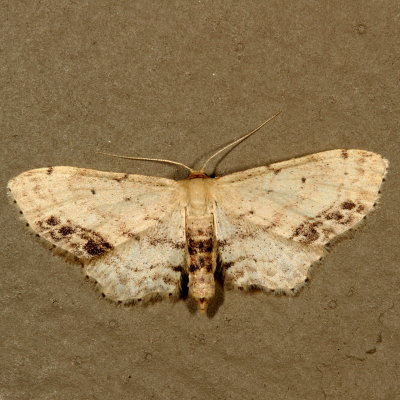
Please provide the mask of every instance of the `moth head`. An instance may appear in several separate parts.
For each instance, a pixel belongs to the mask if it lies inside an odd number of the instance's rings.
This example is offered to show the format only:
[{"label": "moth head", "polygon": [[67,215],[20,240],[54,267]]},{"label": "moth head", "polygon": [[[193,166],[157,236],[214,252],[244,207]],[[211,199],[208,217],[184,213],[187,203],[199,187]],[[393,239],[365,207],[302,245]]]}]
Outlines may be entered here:
[{"label": "moth head", "polygon": [[205,172],[200,170],[201,171],[192,171],[188,176],[186,179],[209,178],[209,177]]}]

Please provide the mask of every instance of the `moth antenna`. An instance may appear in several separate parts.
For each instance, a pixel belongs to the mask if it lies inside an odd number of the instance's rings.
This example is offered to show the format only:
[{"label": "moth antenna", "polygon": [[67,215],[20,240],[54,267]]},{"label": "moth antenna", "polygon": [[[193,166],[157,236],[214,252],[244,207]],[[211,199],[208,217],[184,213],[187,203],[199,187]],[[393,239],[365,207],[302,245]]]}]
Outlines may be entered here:
[{"label": "moth antenna", "polygon": [[112,157],[126,159],[135,160],[139,160],[150,161],[167,163],[180,166],[187,169],[188,170],[192,173],[196,171],[182,163],[169,160],[161,159],[150,158],[138,157],[123,156],[115,154],[103,152],[97,152],[95,153],[100,154]]},{"label": "moth antenna", "polygon": [[253,130],[250,132],[235,140],[222,148],[208,158],[205,162],[200,170],[202,173],[209,162],[211,160],[226,149],[239,143],[258,131],[266,124],[273,119],[279,115],[283,111],[279,111],[279,112],[269,118]]}]

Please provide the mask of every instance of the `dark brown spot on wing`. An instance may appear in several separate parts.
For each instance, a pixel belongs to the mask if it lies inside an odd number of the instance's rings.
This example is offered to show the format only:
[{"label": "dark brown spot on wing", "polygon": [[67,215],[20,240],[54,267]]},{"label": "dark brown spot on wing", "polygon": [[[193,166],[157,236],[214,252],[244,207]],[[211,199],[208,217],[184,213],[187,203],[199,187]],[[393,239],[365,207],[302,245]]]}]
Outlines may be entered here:
[{"label": "dark brown spot on wing", "polygon": [[326,219],[329,220],[334,220],[338,221],[344,218],[344,217],[341,213],[336,211],[336,212],[327,213],[325,216]]},{"label": "dark brown spot on wing", "polygon": [[341,206],[343,210],[344,209],[349,210],[353,209],[356,205],[353,201],[349,200],[344,202],[343,202]]},{"label": "dark brown spot on wing", "polygon": [[66,236],[73,234],[76,230],[72,227],[67,225],[63,225],[58,231],[61,235]]},{"label": "dark brown spot on wing", "polygon": [[56,242],[63,241],[63,245],[65,245],[76,254],[82,255],[82,251],[84,251],[90,255],[95,256],[103,254],[107,251],[113,249],[113,246],[108,242],[98,233],[90,229],[85,228],[68,220],[61,226],[57,227],[61,223],[60,219],[54,216],[51,216],[44,221],[37,221],[36,224],[38,230],[42,232],[45,236],[48,235],[50,239]]},{"label": "dark brown spot on wing", "polygon": [[320,225],[322,225],[322,222],[316,221],[318,222],[306,222],[299,225],[295,230],[292,236],[293,237],[299,237],[300,235],[300,242],[307,244],[310,244],[318,239],[320,235],[317,230],[316,228]]},{"label": "dark brown spot on wing", "polygon": [[341,155],[343,159],[347,159],[348,157],[348,151],[346,150],[342,150],[341,153]]},{"label": "dark brown spot on wing", "polygon": [[59,224],[60,222],[59,218],[58,218],[54,216],[50,216],[45,222],[49,225],[51,226],[55,226]]},{"label": "dark brown spot on wing", "polygon": [[48,167],[47,172],[48,175],[51,175],[53,173],[54,169],[54,167]]},{"label": "dark brown spot on wing", "polygon": [[364,211],[365,207],[362,205],[360,205],[358,206],[356,211],[360,213]]},{"label": "dark brown spot on wing", "polygon": [[104,254],[104,253],[112,248],[111,244],[105,241],[101,241],[92,239],[89,239],[83,247],[84,250],[89,254],[94,256],[98,256]]}]

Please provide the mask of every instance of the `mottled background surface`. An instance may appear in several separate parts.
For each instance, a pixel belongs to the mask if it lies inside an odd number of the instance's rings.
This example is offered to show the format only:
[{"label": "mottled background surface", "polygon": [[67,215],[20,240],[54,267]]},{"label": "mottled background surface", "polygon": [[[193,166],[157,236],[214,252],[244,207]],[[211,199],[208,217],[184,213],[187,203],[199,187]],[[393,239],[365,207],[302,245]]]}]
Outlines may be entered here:
[{"label": "mottled background surface", "polygon": [[[0,48],[1,216],[0,400],[128,399],[399,399],[400,338],[399,327],[399,193],[400,7],[398,1],[144,1],[100,1],[1,0]],[[181,178],[185,172],[167,165],[113,159],[94,154],[99,150],[131,155],[167,158],[198,166],[212,151],[254,127],[280,109],[284,112],[261,132],[231,152],[217,167],[218,175],[328,149],[344,147],[366,149],[380,153],[390,160],[391,166],[379,207],[358,230],[336,245],[320,267],[314,268],[310,284],[294,298],[226,291],[223,304],[212,319],[190,313],[186,303],[160,303],[147,307],[123,308],[107,302],[84,279],[79,268],[48,252],[30,235],[4,194],[7,180],[25,170],[54,164]]]}]

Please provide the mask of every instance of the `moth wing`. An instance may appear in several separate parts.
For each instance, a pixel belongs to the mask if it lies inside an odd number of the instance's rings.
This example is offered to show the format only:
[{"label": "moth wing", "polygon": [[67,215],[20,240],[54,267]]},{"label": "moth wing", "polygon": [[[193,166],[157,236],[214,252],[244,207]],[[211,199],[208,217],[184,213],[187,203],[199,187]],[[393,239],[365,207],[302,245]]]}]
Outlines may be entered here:
[{"label": "moth wing", "polygon": [[179,208],[184,195],[180,186],[174,181],[168,179],[106,172],[70,167],[52,167],[27,171],[12,179],[7,186],[30,226],[35,232],[50,242],[84,260],[88,260],[104,254],[142,234],[172,215],[175,210]]},{"label": "moth wing", "polygon": [[181,271],[185,263],[185,240],[184,209],[176,209],[160,221],[122,244],[102,257],[94,258],[85,266],[86,274],[96,280],[105,296],[112,300],[125,302],[143,300],[158,297],[174,297],[178,294],[180,289]]},{"label": "moth wing", "polygon": [[338,149],[314,154],[307,156],[235,173],[216,179],[212,188],[212,195],[218,206],[229,211],[229,215],[239,218],[255,226],[259,226],[280,237],[309,245],[323,245],[336,236],[344,232],[359,222],[373,207],[379,196],[379,190],[389,162],[376,153],[360,150],[342,150]]},{"label": "moth wing", "polygon": [[274,234],[266,230],[261,226],[252,224],[235,215],[230,214],[228,210],[216,206],[215,210],[216,230],[216,237],[218,241],[218,251],[219,257],[223,264],[224,281],[227,288],[232,287],[242,289],[250,289],[255,288],[280,292],[289,292],[301,286],[307,278],[307,273],[310,265],[322,257],[323,251],[322,246],[309,246]]},{"label": "moth wing", "polygon": [[215,222],[220,258],[225,267],[225,281],[229,285],[241,288],[258,287],[266,289],[289,291],[298,288],[306,279],[309,266],[323,255],[323,245],[333,238],[355,225],[372,209],[379,195],[379,189],[386,172],[388,162],[379,155],[361,150],[333,150],[232,174],[216,179],[210,190],[215,203]]}]

